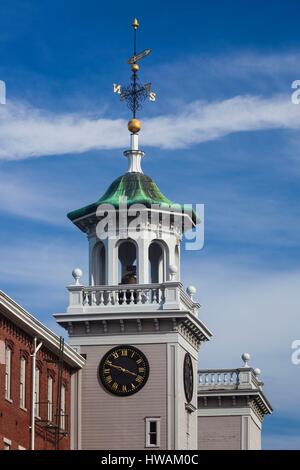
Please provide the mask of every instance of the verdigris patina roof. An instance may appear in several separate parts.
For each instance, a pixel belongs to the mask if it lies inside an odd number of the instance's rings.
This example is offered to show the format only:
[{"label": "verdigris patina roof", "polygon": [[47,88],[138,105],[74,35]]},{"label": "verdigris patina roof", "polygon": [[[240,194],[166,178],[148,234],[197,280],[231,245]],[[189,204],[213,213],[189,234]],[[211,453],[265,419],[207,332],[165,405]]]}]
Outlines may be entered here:
[{"label": "verdigris patina roof", "polygon": [[[90,214],[94,213],[100,204],[109,204],[117,208],[119,207],[120,199],[126,197],[128,207],[134,204],[142,204],[147,207],[151,207],[153,205],[158,205],[162,209],[178,208],[179,211],[182,211],[182,205],[174,203],[165,196],[162,193],[154,181],[148,176],[138,172],[129,172],[117,178],[109,187],[103,196],[99,200],[94,203],[71,212],[67,214],[68,218],[72,221]],[[192,218],[195,223],[196,221],[194,212],[192,210]]]}]

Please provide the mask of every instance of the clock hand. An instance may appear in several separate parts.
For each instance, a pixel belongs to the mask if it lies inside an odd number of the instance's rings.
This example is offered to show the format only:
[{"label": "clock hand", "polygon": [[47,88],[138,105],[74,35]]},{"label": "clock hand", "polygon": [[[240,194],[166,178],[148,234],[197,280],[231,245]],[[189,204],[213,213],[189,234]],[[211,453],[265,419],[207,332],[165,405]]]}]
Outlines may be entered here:
[{"label": "clock hand", "polygon": [[124,369],[120,366],[115,365],[111,364],[110,367],[112,367],[123,372],[124,372],[125,369]]},{"label": "clock hand", "polygon": [[137,376],[137,374],[126,369],[123,369],[122,371],[128,374],[135,376]]},{"label": "clock hand", "polygon": [[137,376],[137,374],[126,369],[120,366],[115,365],[111,364],[110,367],[112,367],[125,373],[127,373],[131,375]]}]

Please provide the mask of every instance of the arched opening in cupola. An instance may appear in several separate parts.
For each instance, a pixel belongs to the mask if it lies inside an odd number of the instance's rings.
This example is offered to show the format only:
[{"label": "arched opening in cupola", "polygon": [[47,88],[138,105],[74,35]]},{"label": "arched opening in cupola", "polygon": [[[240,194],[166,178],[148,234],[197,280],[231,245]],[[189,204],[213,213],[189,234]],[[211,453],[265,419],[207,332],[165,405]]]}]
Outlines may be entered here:
[{"label": "arched opening in cupola", "polygon": [[137,284],[137,247],[134,241],[129,239],[120,242],[118,246],[118,284]]},{"label": "arched opening in cupola", "polygon": [[165,246],[162,242],[158,241],[153,241],[149,247],[149,258],[148,256],[149,264],[149,283],[160,283],[166,281],[166,271],[167,251]]},{"label": "arched opening in cupola", "polygon": [[104,285],[106,282],[106,257],[105,248],[104,244],[100,241],[98,241],[94,247],[93,249],[92,258],[93,267],[92,274],[92,285]]}]

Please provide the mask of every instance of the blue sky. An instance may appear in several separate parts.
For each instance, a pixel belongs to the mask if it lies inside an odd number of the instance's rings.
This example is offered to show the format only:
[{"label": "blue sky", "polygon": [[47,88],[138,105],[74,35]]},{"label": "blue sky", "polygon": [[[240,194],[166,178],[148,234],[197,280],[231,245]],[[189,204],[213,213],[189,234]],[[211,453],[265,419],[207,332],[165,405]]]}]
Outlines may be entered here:
[{"label": "blue sky", "polygon": [[252,365],[261,368],[267,394],[276,411],[264,423],[264,448],[300,448],[300,366],[291,365],[291,342],[300,337],[299,305],[300,221],[299,197],[300,163],[300,107],[291,103],[291,83],[300,77],[300,4],[296,0],[267,2],[249,1],[182,2],[178,1],[128,3],[71,0],[31,1],[2,0],[0,8],[0,77],[7,85],[7,104],[0,107],[0,261],[0,288],[57,331],[51,313],[65,311],[67,300],[66,286],[71,280],[71,270],[78,265],[87,273],[87,243],[84,235],[66,219],[66,213],[96,200],[114,178],[126,171],[126,162],[121,152],[128,146],[128,110],[112,92],[112,82],[127,83],[129,74],[126,62],[132,51],[131,20],[136,15],[140,22],[138,49],[152,48],[154,53],[142,62],[140,78],[145,82],[151,81],[158,97],[156,102],[147,104],[142,112],[143,130],[140,137],[141,147],[147,152],[142,166],[169,198],[179,202],[205,204],[205,247],[200,252],[183,252],[183,282],[197,285],[202,318],[215,335],[212,341],[203,347],[200,356],[201,367],[237,367],[240,363],[240,354],[246,350],[252,354]]}]

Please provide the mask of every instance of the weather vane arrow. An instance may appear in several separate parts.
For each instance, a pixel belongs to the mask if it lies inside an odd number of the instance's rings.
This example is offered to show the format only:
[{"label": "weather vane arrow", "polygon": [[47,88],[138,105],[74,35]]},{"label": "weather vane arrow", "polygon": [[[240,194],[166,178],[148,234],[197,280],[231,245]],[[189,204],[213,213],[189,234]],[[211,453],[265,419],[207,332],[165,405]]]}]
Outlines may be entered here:
[{"label": "weather vane arrow", "polygon": [[141,109],[144,101],[148,98],[151,102],[156,100],[156,93],[151,90],[151,83],[147,83],[143,85],[139,82],[138,77],[139,66],[137,62],[151,54],[152,50],[150,49],[146,49],[138,54],[136,50],[136,35],[139,24],[137,19],[135,18],[132,24],[134,31],[134,39],[133,56],[128,60],[128,64],[130,64],[132,72],[131,83],[123,87],[119,84],[113,83],[113,92],[119,94],[121,101],[126,101],[128,107],[132,112],[133,115],[131,120],[129,121],[128,126],[129,131],[134,134],[138,133],[141,128],[141,123],[136,117],[137,111]]}]

